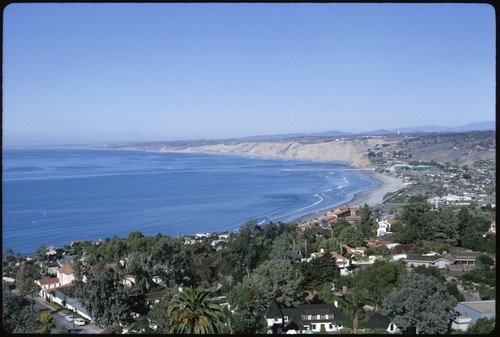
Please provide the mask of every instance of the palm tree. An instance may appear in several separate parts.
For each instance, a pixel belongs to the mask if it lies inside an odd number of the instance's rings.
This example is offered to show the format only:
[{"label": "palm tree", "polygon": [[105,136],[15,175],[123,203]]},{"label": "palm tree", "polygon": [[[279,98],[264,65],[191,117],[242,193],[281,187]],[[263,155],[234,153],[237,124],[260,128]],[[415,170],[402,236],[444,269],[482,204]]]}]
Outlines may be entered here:
[{"label": "palm tree", "polygon": [[169,330],[170,333],[182,333],[193,334],[206,333],[210,334],[222,332],[224,313],[222,309],[218,304],[214,302],[214,298],[210,298],[211,292],[199,287],[195,288],[187,288],[182,292],[177,293],[170,302],[167,310],[170,323]]}]

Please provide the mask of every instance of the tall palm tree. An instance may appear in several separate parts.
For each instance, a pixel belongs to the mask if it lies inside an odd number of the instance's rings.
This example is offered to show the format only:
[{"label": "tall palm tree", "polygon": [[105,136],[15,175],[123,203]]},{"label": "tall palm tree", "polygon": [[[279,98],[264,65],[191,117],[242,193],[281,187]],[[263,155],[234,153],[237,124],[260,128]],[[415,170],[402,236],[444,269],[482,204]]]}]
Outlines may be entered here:
[{"label": "tall palm tree", "polygon": [[210,334],[217,333],[221,333],[223,328],[224,314],[223,310],[218,304],[214,302],[214,298],[210,298],[211,292],[199,287],[195,288],[187,288],[183,291],[176,294],[170,302],[167,310],[170,324],[169,329],[169,333],[178,333],[195,334],[206,333]]}]

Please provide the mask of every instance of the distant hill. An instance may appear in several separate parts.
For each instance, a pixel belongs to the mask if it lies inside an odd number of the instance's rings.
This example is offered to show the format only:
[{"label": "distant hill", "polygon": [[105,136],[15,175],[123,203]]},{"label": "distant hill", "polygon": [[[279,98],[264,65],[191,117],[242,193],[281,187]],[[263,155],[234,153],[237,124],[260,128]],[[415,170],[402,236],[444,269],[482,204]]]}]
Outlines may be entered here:
[{"label": "distant hill", "polygon": [[407,134],[438,133],[454,132],[487,131],[496,130],[496,121],[483,121],[455,127],[445,127],[432,125],[415,127],[407,127],[392,129],[381,129],[369,131],[357,132],[347,132],[336,130],[312,133],[292,133],[284,134],[262,135],[251,136],[247,137],[235,138],[232,140],[248,141],[281,140],[303,138],[321,138],[344,137],[349,137],[361,135],[388,135],[400,133]]},{"label": "distant hill", "polygon": [[340,161],[349,163],[357,167],[372,167],[373,163],[369,157],[370,152],[391,159],[406,158],[415,161],[446,163],[459,166],[472,165],[479,161],[496,161],[496,130],[456,132],[432,132],[422,133],[419,128],[419,133],[395,133],[384,135],[361,135],[349,137],[328,137],[322,138],[310,136],[288,139],[248,140],[241,139],[193,141],[162,142],[135,144],[117,144],[107,147],[116,149],[156,151],[162,152],[213,153],[244,155],[272,158],[281,158],[305,160]]}]

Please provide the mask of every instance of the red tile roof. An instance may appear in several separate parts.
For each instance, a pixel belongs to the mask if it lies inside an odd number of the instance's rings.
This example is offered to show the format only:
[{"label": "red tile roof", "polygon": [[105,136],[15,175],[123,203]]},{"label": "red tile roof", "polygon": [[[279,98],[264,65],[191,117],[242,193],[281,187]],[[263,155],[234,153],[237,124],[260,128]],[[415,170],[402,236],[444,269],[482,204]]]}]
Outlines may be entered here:
[{"label": "red tile roof", "polygon": [[64,265],[58,269],[58,272],[64,274],[69,275],[73,273],[73,269],[71,265],[67,264]]},{"label": "red tile roof", "polygon": [[43,279],[39,279],[38,282],[39,282],[41,286],[46,285],[55,284],[59,283],[59,279],[57,278],[45,278]]}]

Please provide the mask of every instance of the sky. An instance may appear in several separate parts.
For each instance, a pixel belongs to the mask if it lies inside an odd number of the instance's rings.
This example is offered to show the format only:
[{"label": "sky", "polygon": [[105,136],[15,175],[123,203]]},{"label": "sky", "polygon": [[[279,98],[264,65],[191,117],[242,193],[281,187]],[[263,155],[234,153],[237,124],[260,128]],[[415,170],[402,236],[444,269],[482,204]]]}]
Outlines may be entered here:
[{"label": "sky", "polygon": [[8,5],[3,12],[3,82],[2,133],[4,146],[214,139],[301,132],[362,131],[432,125],[453,127],[475,122],[495,120],[496,88],[495,60],[496,26],[494,8],[488,4],[314,3],[120,3],[18,3]]}]

